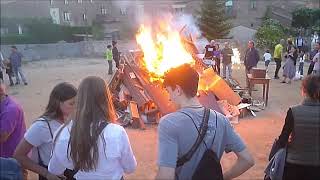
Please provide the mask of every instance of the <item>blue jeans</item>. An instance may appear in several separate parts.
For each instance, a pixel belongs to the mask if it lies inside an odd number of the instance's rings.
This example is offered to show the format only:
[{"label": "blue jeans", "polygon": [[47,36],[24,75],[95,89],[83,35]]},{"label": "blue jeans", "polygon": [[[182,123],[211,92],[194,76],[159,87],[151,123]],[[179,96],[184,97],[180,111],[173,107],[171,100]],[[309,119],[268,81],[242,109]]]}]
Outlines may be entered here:
[{"label": "blue jeans", "polygon": [[303,72],[304,62],[300,62],[299,65],[298,73],[299,71],[301,76],[302,74],[303,76]]},{"label": "blue jeans", "polygon": [[230,79],[232,76],[232,63],[228,64],[223,64],[223,78]]},{"label": "blue jeans", "polygon": [[16,83],[20,83],[20,80],[19,75],[20,75],[23,82],[23,83],[27,83],[26,77],[25,76],[23,72],[22,71],[21,65],[20,67],[12,67],[13,69],[13,71],[15,75],[16,79]]},{"label": "blue jeans", "polygon": [[4,158],[0,157],[0,179],[3,180],[23,180],[23,176],[21,167],[20,165],[15,159],[11,158]]}]

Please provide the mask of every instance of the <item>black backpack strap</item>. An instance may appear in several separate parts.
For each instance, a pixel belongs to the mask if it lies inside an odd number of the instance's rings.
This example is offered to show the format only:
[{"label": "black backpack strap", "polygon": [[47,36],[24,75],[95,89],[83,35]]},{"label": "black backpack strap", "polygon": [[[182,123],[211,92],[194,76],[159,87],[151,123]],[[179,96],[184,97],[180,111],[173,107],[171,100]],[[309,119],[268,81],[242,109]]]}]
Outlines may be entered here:
[{"label": "black backpack strap", "polygon": [[[49,123],[49,120],[44,117],[40,117],[44,120],[37,120],[34,122],[39,121],[46,122],[48,126],[50,134],[53,140],[53,133],[51,127]],[[38,160],[39,164],[40,165],[44,167],[46,167],[46,165],[44,164],[40,155],[39,148],[37,147]]]},{"label": "black backpack strap", "polygon": [[186,115],[191,119],[195,126],[198,132],[198,136],[196,140],[196,141],[188,152],[177,160],[177,165],[175,166],[179,167],[182,166],[191,159],[193,155],[196,151],[200,145],[204,138],[206,134],[208,127],[208,122],[210,114],[210,109],[206,108],[204,110],[204,114],[202,122],[199,131],[196,125],[191,117],[191,116],[184,112],[180,112]]},{"label": "black backpack strap", "polygon": [[[217,133],[218,128],[217,123],[218,119],[217,118],[217,113],[214,111],[216,119],[216,128],[215,133],[213,137],[213,139],[209,148],[212,148],[215,138],[215,137]],[[208,148],[207,147],[207,149],[208,149]]]}]

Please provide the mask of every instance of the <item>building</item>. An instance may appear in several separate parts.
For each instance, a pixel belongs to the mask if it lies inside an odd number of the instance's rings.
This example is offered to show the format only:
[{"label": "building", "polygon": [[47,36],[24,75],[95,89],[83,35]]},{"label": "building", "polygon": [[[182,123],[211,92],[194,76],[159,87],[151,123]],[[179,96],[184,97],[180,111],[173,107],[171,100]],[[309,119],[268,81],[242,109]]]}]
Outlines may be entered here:
[{"label": "building", "polygon": [[[116,37],[127,32],[134,32],[140,23],[145,20],[152,21],[156,17],[160,17],[163,12],[169,12],[175,14],[193,14],[200,8],[201,0],[27,0],[1,0],[1,17],[13,17],[17,18],[34,17],[41,17],[52,18],[53,22],[57,24],[76,26],[90,26],[94,21],[104,25],[106,36]],[[287,24],[290,22],[290,12],[296,7],[297,3],[301,6],[305,5],[309,7],[314,7],[319,6],[319,1],[311,0],[225,0],[226,14],[230,16],[234,27],[242,26],[256,30],[261,25],[262,19],[265,15],[268,7],[271,7],[273,17]],[[1,25],[1,34],[10,32]],[[18,24],[16,29],[21,29],[21,25]]]}]

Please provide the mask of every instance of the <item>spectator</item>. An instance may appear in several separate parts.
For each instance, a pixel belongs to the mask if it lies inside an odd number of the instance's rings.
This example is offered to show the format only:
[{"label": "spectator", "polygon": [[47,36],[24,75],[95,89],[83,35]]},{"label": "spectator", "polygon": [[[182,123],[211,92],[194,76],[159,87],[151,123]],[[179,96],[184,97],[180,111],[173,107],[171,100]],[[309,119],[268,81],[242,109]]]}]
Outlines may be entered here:
[{"label": "spectator", "polygon": [[319,76],[320,76],[320,51],[318,51],[318,52],[314,57],[313,59],[314,65],[313,71],[314,73],[315,74]]},{"label": "spectator", "polygon": [[314,64],[313,59],[316,54],[317,54],[320,49],[320,42],[316,42],[318,43],[315,43],[314,48],[314,50],[310,52],[309,61],[310,59],[310,64],[308,70],[308,75],[309,75],[313,72],[314,66]]},{"label": "spectator", "polygon": [[296,40],[296,45],[298,49],[298,53],[301,53],[302,49],[303,51],[304,44],[304,40],[299,32],[299,35]]},{"label": "spectator", "polygon": [[306,55],[304,51],[302,50],[299,56],[299,66],[298,71],[301,77],[303,77],[304,62],[306,58]]},{"label": "spectator", "polygon": [[285,40],[283,39],[281,39],[279,44],[276,45],[274,50],[274,54],[273,56],[276,63],[276,68],[275,72],[274,79],[279,79],[279,78],[278,74],[281,67],[281,64],[283,56],[283,47],[285,44]]},{"label": "spectator", "polygon": [[4,64],[4,58],[2,53],[0,50],[0,79],[3,80],[4,80],[3,74]]},{"label": "spectator", "polygon": [[[249,74],[252,74],[252,68],[257,67],[257,66],[259,59],[259,54],[257,49],[255,49],[253,41],[249,41],[248,44],[248,48],[245,53],[244,63],[245,67],[246,77],[248,73]],[[247,87],[248,85],[248,77],[247,79]]]},{"label": "spectator", "polygon": [[107,49],[105,53],[105,58],[108,62],[109,69],[108,72],[109,75],[113,73],[113,72],[112,68],[113,69],[112,65],[113,61],[112,63],[113,58],[113,54],[111,49],[112,47],[113,46],[109,45],[108,44]]},{"label": "spectator", "polygon": [[24,118],[24,113],[22,108],[12,97],[7,95],[5,85],[3,81],[4,80],[0,80],[0,157],[8,158],[12,157],[15,149],[21,139],[22,139],[26,129]]},{"label": "spectator", "polygon": [[14,75],[13,73],[12,66],[10,62],[10,60],[4,60],[4,68],[6,69],[6,73],[8,76],[10,82],[10,86],[14,86],[13,79],[12,79]]},{"label": "spectator", "polygon": [[17,48],[16,46],[12,46],[11,49],[12,52],[9,58],[12,68],[14,74],[16,78],[16,85],[19,84],[20,84],[20,80],[19,75],[20,75],[22,80],[24,84],[24,85],[28,85],[27,81],[23,72],[22,71],[21,65],[22,63],[22,59],[23,55],[19,52],[18,53]]},{"label": "spectator", "polygon": [[[302,81],[302,94],[304,97],[302,104],[289,108],[282,131],[279,137],[278,144],[280,148],[287,146],[287,151],[286,164],[285,164],[283,180],[300,180],[305,179],[312,180],[316,180],[320,179],[320,138],[319,134],[320,120],[319,116],[320,108],[320,76],[310,75]],[[291,139],[289,137],[291,133]]]},{"label": "spectator", "polygon": [[263,56],[264,58],[266,71],[268,72],[268,67],[270,62],[272,58],[272,56],[270,52],[270,50],[266,50],[266,51]]},{"label": "spectator", "polygon": [[213,40],[211,40],[211,42],[205,46],[204,64],[208,65],[206,66],[210,66],[214,67],[215,65],[213,61],[213,53],[215,50],[215,41]]},{"label": "spectator", "polygon": [[73,169],[75,168],[79,170],[75,176],[77,180],[96,179],[121,179],[124,173],[133,173],[137,164],[131,148],[127,134],[123,127],[112,122],[110,109],[110,103],[113,103],[108,99],[107,90],[107,85],[103,79],[96,77],[87,77],[80,83],[74,120],[64,126],[57,132],[55,146],[53,150],[53,154],[49,164],[49,171],[56,175],[61,175],[66,168]]},{"label": "spectator", "polygon": [[[76,88],[72,85],[68,83],[60,83],[54,87],[50,95],[49,101],[45,111],[31,126],[27,131],[24,136],[22,140],[19,144],[15,152],[14,156],[20,163],[24,168],[32,171],[39,174],[39,180],[52,179],[59,179],[58,177],[48,172],[47,168],[51,154],[53,143],[53,135],[58,128],[69,118],[70,114],[74,111],[75,97],[77,92]],[[30,159],[28,155],[30,151],[32,151],[32,155]],[[66,174],[69,178],[70,180],[70,175]]]},{"label": "spectator", "polygon": [[296,47],[294,47],[291,40],[288,40],[288,45],[287,49],[286,60],[283,71],[283,76],[284,78],[282,82],[280,83],[286,83],[286,79],[289,79],[288,83],[291,84],[291,80],[295,77],[296,71],[296,66],[295,66],[298,56],[298,51]]},{"label": "spectator", "polygon": [[113,45],[112,54],[113,58],[116,64],[116,68],[119,68],[120,54],[117,47],[117,42],[116,41],[112,41],[112,47]]},{"label": "spectator", "polygon": [[229,46],[229,43],[227,42],[225,42],[225,47],[222,51],[221,53],[222,53],[223,72],[223,78],[225,78],[230,79],[232,76],[232,63],[231,59],[233,55],[233,51],[232,50]]},{"label": "spectator", "polygon": [[[190,160],[182,166],[177,167],[177,159],[183,156],[193,145],[198,137],[198,129],[202,123],[204,108],[199,102],[196,96],[198,87],[199,75],[190,65],[186,64],[172,69],[164,76],[164,85],[170,96],[170,98],[176,105],[180,109],[176,112],[167,115],[161,118],[158,128],[158,167],[159,167],[156,179],[176,179],[182,179],[187,180],[191,178],[203,154],[206,150],[205,144],[215,152],[220,160],[224,151],[228,153],[232,151],[237,155],[238,159],[235,164],[230,170],[225,172],[223,176],[224,179],[231,179],[240,175],[250,168],[254,164],[253,159],[239,135],[235,133],[228,119],[223,115],[213,110],[210,110],[209,126],[203,141],[195,152]],[[214,135],[215,137],[213,142]]]},{"label": "spectator", "polygon": [[220,76],[220,65],[221,59],[220,61],[221,57],[221,51],[219,45],[219,43],[216,43],[215,46],[215,50],[213,52],[213,58],[215,62],[214,65],[215,63],[214,68],[215,72]]}]

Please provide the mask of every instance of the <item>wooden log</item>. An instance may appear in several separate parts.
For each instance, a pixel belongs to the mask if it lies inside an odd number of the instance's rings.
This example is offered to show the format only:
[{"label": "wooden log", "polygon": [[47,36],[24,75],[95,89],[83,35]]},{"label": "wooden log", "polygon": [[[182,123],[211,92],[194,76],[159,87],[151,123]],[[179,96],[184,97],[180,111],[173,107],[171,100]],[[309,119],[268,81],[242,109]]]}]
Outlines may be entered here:
[{"label": "wooden log", "polygon": [[238,105],[241,101],[241,97],[231,89],[229,85],[219,76],[214,72],[212,68],[209,68],[205,70],[200,74],[199,88],[197,89],[201,90],[210,91],[214,93],[218,98],[220,100],[227,100],[228,103],[232,105]]},{"label": "wooden log", "polygon": [[129,104],[130,117],[131,117],[133,121],[132,126],[135,128],[139,128],[144,130],[145,129],[145,125],[143,121],[140,117],[140,116],[137,103],[133,101],[130,101]]}]

